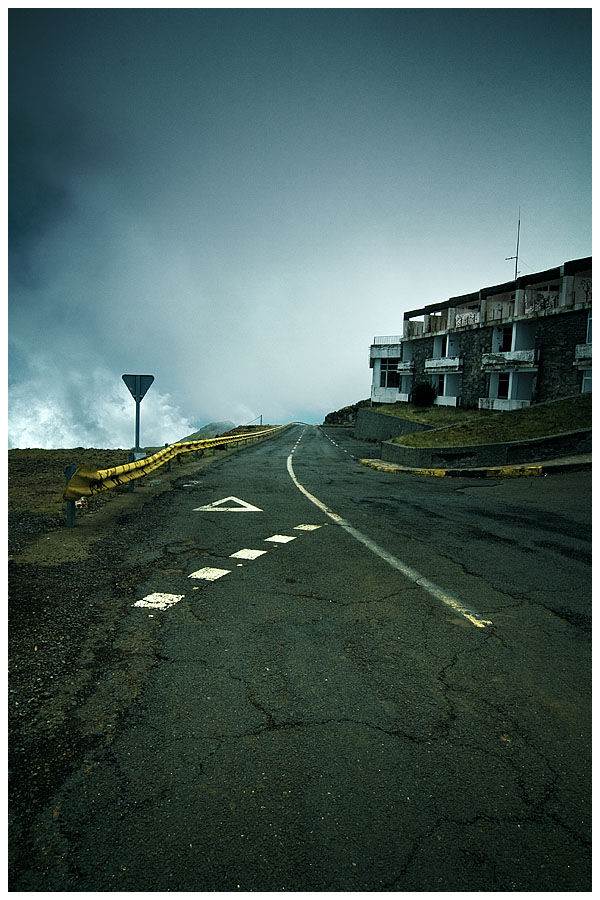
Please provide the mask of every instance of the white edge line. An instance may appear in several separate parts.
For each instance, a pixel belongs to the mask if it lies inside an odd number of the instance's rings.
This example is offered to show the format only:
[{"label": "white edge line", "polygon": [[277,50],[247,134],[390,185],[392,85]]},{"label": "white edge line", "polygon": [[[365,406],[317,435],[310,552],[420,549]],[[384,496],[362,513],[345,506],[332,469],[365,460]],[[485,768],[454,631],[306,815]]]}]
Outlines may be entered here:
[{"label": "white edge line", "polygon": [[485,619],[475,611],[466,606],[450,593],[444,590],[417,571],[380,547],[373,541],[352,526],[340,516],[330,509],[302,485],[295,476],[292,463],[292,452],[287,459],[287,470],[296,487],[314,504],[337,524],[344,528],[348,533],[391,566],[402,573],[407,579],[418,585],[435,598],[465,618],[478,628],[483,628],[494,623],[490,619]]}]

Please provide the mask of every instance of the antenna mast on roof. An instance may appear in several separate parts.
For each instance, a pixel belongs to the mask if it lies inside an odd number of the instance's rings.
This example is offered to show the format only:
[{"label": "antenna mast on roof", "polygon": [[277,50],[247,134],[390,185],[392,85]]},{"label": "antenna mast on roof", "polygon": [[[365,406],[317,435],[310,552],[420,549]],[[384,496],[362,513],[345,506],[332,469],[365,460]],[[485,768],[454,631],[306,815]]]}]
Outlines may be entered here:
[{"label": "antenna mast on roof", "polygon": [[515,281],[517,280],[518,274],[518,265],[519,251],[520,229],[520,208],[519,206],[518,225],[517,234],[516,251],[516,255],[504,259],[508,260],[515,259]]}]

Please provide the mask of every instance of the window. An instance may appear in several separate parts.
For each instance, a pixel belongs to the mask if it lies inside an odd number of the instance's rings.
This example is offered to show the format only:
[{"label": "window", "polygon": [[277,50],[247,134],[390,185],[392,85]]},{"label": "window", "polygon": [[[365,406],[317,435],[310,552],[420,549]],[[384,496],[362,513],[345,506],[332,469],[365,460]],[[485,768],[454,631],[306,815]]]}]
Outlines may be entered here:
[{"label": "window", "polygon": [[590,311],[588,315],[587,329],[586,338],[586,343],[591,344],[592,342],[592,312]]},{"label": "window", "polygon": [[444,396],[445,386],[445,375],[441,374],[442,375],[433,376],[432,383],[436,390],[438,396]]},{"label": "window", "polygon": [[443,358],[447,356],[447,335],[434,337],[433,346],[433,358]]},{"label": "window", "polygon": [[592,393],[592,369],[587,369],[582,371],[582,393]]},{"label": "window", "polygon": [[508,399],[509,394],[510,374],[508,373],[499,373],[498,378],[498,399]]},{"label": "window", "polygon": [[398,388],[400,376],[398,370],[399,359],[395,358],[381,359],[381,365],[380,386],[386,388]]},{"label": "window", "polygon": [[512,340],[513,326],[508,324],[507,326],[503,326],[502,331],[501,339],[500,352],[510,352],[512,348]]}]

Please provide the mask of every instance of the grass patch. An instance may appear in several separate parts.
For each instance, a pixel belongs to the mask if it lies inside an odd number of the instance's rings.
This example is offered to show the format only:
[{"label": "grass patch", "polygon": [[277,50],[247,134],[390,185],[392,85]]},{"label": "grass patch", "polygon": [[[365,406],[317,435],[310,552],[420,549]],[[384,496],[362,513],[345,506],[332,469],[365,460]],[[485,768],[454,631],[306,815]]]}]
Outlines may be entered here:
[{"label": "grass patch", "polygon": [[433,428],[443,427],[468,420],[483,420],[495,413],[488,410],[467,409],[460,407],[439,406],[423,407],[418,407],[413,404],[400,402],[375,408],[376,412],[432,426]]},{"label": "grass patch", "polygon": [[9,514],[14,512],[41,515],[50,517],[64,515],[64,502],[63,495],[66,485],[64,470],[70,463],[76,466],[87,465],[99,468],[106,468],[127,463],[129,450],[101,450],[77,448],[68,450],[14,449],[8,451],[8,508]]},{"label": "grass patch", "polygon": [[394,439],[396,443],[416,447],[452,447],[526,440],[592,427],[592,394],[582,394],[572,398],[542,403],[521,409],[501,412],[487,411],[484,415],[478,414],[484,411],[462,410],[464,416],[461,421],[447,422],[430,420],[425,423],[435,426],[436,430],[411,434]]}]

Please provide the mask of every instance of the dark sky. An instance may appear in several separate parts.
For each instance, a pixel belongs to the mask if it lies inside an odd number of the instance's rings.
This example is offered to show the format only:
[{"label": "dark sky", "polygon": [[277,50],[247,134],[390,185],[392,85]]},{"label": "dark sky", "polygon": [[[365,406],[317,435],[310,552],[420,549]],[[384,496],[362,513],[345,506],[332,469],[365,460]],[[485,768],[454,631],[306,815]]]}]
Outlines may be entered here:
[{"label": "dark sky", "polygon": [[142,444],[172,442],[212,420],[321,421],[328,411],[370,396],[368,349],[374,334],[400,334],[404,311],[512,278],[518,210],[522,210],[520,271],[536,271],[591,253],[591,10],[119,9],[13,9],[9,11],[9,446],[131,446],[134,434],[134,404],[121,381],[122,373],[153,373],[156,380],[142,403]]}]

